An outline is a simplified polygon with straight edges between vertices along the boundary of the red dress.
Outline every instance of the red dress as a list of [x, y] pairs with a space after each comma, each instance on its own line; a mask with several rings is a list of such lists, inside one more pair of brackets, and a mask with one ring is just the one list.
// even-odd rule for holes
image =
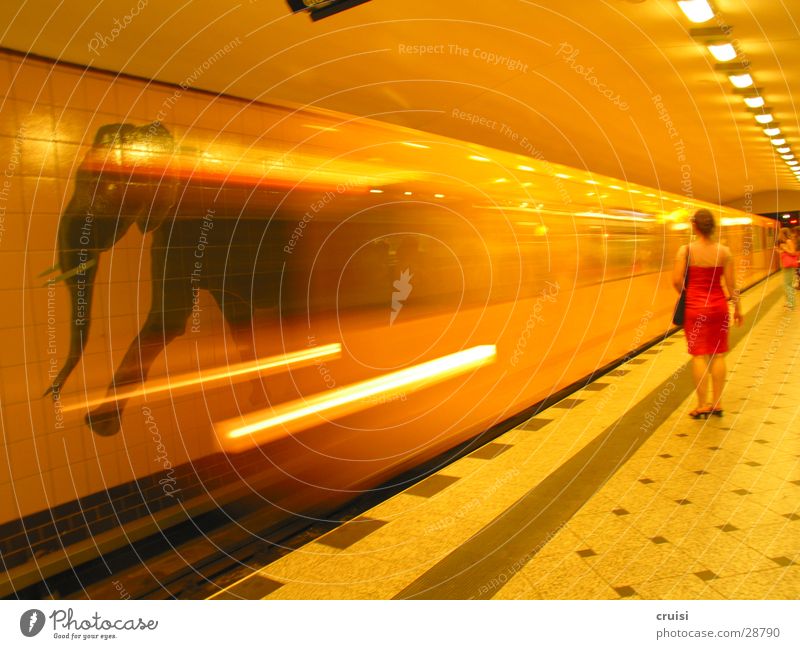
[[727, 301], [721, 285], [724, 267], [703, 267], [690, 265], [687, 283], [684, 329], [687, 338], [688, 350], [691, 355], [706, 355], [728, 352], [729, 311]]

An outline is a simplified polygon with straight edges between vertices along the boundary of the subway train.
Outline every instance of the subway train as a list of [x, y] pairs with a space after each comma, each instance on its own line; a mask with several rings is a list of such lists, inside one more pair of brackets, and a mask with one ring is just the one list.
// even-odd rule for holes
[[[250, 494], [281, 516], [318, 516], [495, 426], [667, 332], [676, 297], [670, 275], [678, 247], [690, 239], [689, 215], [706, 206], [718, 217], [720, 240], [734, 251], [739, 286], [751, 285], [773, 271], [774, 221], [549, 162], [541, 156], [493, 149], [363, 118], [305, 107], [248, 102], [190, 91], [179, 93], [183, 113], [161, 111], [173, 88], [53, 64], [48, 84], [81, 87], [83, 107], [65, 101], [48, 127], [27, 117], [53, 109], [17, 99], [20, 128], [2, 134], [29, 164], [26, 173], [53, 188], [52, 196], [21, 192], [19, 211], [29, 223], [5, 278], [7, 295], [22, 307], [2, 317], [12, 352], [4, 357], [3, 424], [9, 446], [0, 546], [10, 589], [29, 584], [24, 568], [41, 556], [92, 557], [93, 536], [111, 548]], [[41, 63], [6, 56], [24, 75]], [[126, 111], [96, 108], [109, 95]]]

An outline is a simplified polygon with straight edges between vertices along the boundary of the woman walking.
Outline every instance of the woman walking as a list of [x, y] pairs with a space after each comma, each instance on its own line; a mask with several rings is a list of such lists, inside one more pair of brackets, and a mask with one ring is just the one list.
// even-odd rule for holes
[[[733, 316], [737, 327], [743, 322], [739, 304], [739, 291], [735, 284], [733, 261], [730, 249], [716, 242], [713, 237], [716, 226], [713, 216], [709, 210], [699, 209], [691, 219], [694, 233], [698, 238], [693, 242], [679, 249], [673, 271], [673, 285], [680, 293], [686, 280], [686, 301], [684, 327], [689, 352], [692, 356], [692, 371], [697, 397], [697, 407], [688, 414], [695, 419], [706, 418], [711, 414], [718, 416], [723, 415], [722, 396], [726, 375], [725, 354], [728, 350], [728, 332], [730, 324], [728, 300], [733, 301]], [[712, 385], [712, 400], [707, 401], [709, 377]]]
[[793, 283], [795, 274], [798, 263], [798, 254], [794, 236], [792, 232], [789, 228], [781, 228], [778, 241], [786, 300], [785, 308], [790, 311], [795, 310], [795, 296]]

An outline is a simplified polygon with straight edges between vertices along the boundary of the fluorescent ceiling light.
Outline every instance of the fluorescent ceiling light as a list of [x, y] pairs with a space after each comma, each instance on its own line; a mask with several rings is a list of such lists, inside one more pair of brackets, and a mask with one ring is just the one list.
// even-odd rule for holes
[[709, 20], [713, 17], [714, 13], [707, 1], [708, 0], [678, 0], [679, 7], [690, 21], [696, 23], [701, 23]]
[[786, 160], [791, 160], [795, 158], [794, 154], [789, 153], [787, 154], [783, 154], [781, 157]]
[[763, 114], [759, 114], [755, 115], [756, 121], [761, 124], [767, 124], [773, 121], [774, 119], [771, 113], [765, 113]]
[[785, 147], [780, 147], [776, 149], [777, 152], [781, 154], [789, 153], [791, 151], [790, 147], [783, 146]]
[[749, 73], [745, 73], [738, 75], [729, 75], [729, 79], [734, 86], [738, 88], [745, 88], [753, 85], [753, 79]]
[[708, 45], [707, 48], [715, 59], [721, 62], [727, 62], [736, 58], [736, 52], [732, 44], [728, 43], [720, 44]]
[[490, 159], [483, 156], [475, 155], [470, 155], [469, 158], [470, 160], [487, 162], [491, 160]]
[[785, 144], [786, 140], [783, 138], [774, 138], [770, 140], [773, 145], [776, 146], [781, 146]]
[[769, 128], [762, 129], [766, 136], [773, 137], [774, 137], [780, 134], [780, 128], [776, 127], [771, 127]]
[[744, 101], [747, 106], [751, 108], [758, 108], [764, 106], [765, 101], [762, 97], [758, 96], [752, 97], [745, 97]]

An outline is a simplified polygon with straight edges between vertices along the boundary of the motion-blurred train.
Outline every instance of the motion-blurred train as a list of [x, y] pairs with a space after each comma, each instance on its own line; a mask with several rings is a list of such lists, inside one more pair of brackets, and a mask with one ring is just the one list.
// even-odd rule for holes
[[[253, 492], [279, 512], [321, 513], [486, 430], [666, 332], [676, 297], [669, 278], [678, 247], [690, 239], [689, 215], [700, 206], [710, 207], [719, 220], [721, 241], [734, 250], [739, 285], [749, 286], [772, 271], [773, 221], [537, 159], [360, 118], [305, 108], [242, 104], [235, 116], [259, 117], [254, 128], [247, 119], [202, 129], [194, 118], [185, 124], [130, 119], [93, 123], [72, 161], [66, 205], [42, 232], [37, 249], [28, 248], [30, 274], [42, 277], [23, 291], [35, 314], [23, 366], [7, 367], [6, 402], [28, 402], [29, 422], [52, 483], [49, 507], [56, 528], [63, 512], [90, 511], [105, 493], [111, 507], [85, 521], [88, 533], [123, 535], [119, 528], [143, 520], [162, 526]], [[5, 425], [27, 427], [20, 409]], [[73, 472], [55, 472], [65, 451]]]

